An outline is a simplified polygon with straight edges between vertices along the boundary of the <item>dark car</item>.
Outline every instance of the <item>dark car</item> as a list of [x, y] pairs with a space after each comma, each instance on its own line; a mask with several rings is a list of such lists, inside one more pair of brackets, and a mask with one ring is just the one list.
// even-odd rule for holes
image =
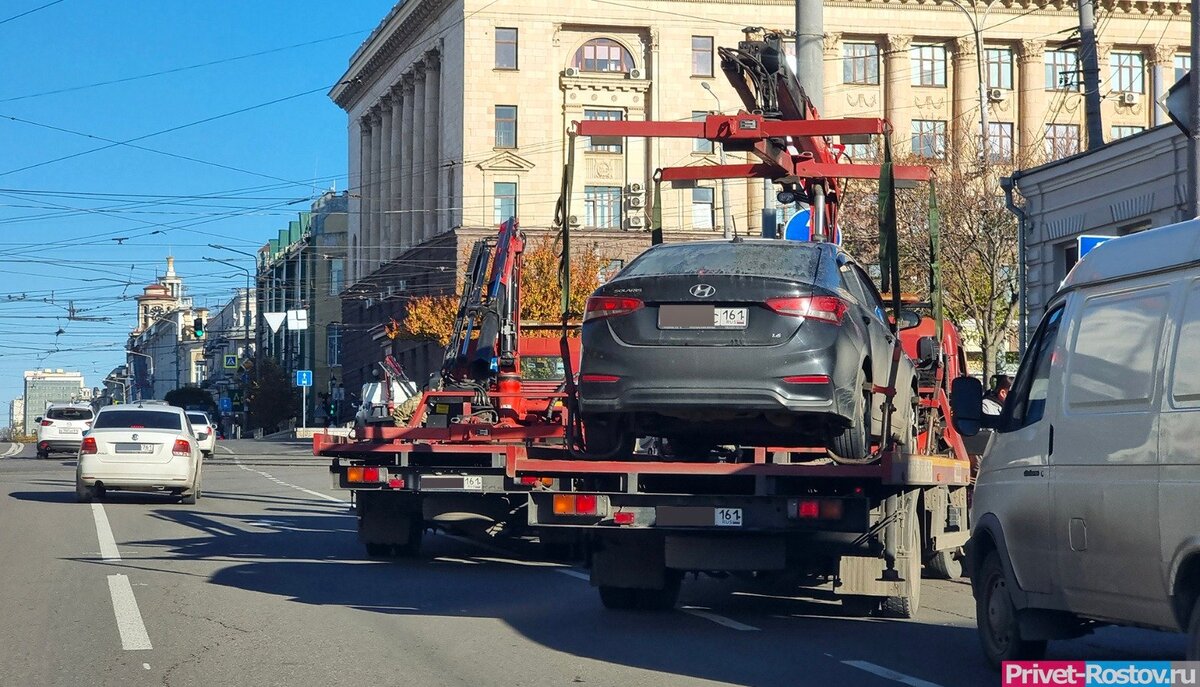
[[862, 268], [835, 244], [737, 239], [659, 245], [649, 249], [591, 296], [583, 319], [580, 400], [586, 450], [593, 458], [627, 454], [637, 436], [662, 436], [680, 457], [703, 454], [719, 445], [803, 447], [824, 445], [836, 459], [852, 463], [867, 460], [883, 432], [886, 395], [872, 392], [871, 385], [897, 388], [890, 434], [905, 444], [913, 437], [915, 390], [913, 364], [902, 352], [894, 356], [897, 341], [889, 325], [881, 298]]

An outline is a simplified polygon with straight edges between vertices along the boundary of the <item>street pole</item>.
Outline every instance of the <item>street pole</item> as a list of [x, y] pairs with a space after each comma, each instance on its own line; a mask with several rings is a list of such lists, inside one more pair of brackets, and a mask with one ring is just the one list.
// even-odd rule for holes
[[956, 0], [952, 0], [952, 4], [963, 12], [966, 16], [971, 26], [974, 38], [977, 63], [978, 95], [980, 111], [980, 120], [981, 144], [980, 157], [981, 163], [986, 164], [989, 159], [990, 146], [989, 131], [989, 115], [986, 91], [988, 86], [985, 74], [986, 66], [984, 58], [984, 49], [981, 25], [986, 25], [987, 16], [995, 4], [995, 0], [988, 3], [981, 21]]
[[[799, 84], [818, 113], [823, 109], [823, 85], [824, 66], [823, 43], [824, 39], [823, 18], [823, 0], [796, 0], [796, 76]], [[812, 183], [811, 187], [810, 210], [811, 241], [828, 241], [827, 229], [824, 225], [825, 189], [822, 183]]]
[[1195, 218], [1200, 217], [1200, 0], [1191, 0], [1191, 46], [1190, 53], [1191, 57], [1189, 110], [1191, 123], [1188, 141], [1188, 200], [1189, 204], [1188, 211], [1189, 216]]
[[[728, 178], [721, 178], [721, 190], [723, 214], [724, 231], [723, 235], [725, 239], [732, 239], [733, 235], [733, 224], [732, 209], [729, 204], [729, 193]], [[705, 81], [701, 83], [702, 88], [705, 90], [716, 100], [718, 112], [723, 112], [719, 98], [712, 89], [709, 83]], [[719, 151], [719, 162], [721, 166], [726, 166], [726, 154], [724, 145], [721, 145]]]
[[307, 428], [307, 390], [308, 386], [304, 385], [302, 388], [302, 428]]
[[[1080, 53], [1085, 90], [1085, 115], [1087, 126], [1087, 149], [1092, 150], [1103, 144], [1103, 135], [1101, 115], [1101, 100], [1099, 78], [1099, 71], [1094, 22], [1095, 16], [1093, 0], [1078, 0], [1078, 8], [1081, 42]], [[1193, 15], [1193, 33], [1195, 33], [1195, 15]]]

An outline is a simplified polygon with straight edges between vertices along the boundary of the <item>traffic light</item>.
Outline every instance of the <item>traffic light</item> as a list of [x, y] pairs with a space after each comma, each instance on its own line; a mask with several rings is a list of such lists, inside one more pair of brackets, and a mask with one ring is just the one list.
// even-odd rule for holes
[[196, 338], [200, 338], [204, 336], [204, 322], [203, 318], [195, 318], [193, 322], [193, 333]]

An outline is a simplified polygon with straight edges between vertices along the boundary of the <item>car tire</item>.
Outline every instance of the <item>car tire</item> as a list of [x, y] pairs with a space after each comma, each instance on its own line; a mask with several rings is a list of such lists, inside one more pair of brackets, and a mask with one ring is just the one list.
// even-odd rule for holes
[[47, 451], [37, 451], [36, 456], [39, 459], [48, 459], [50, 455]]
[[985, 557], [979, 569], [978, 586], [975, 592], [977, 625], [981, 646], [986, 659], [993, 668], [998, 670], [1004, 661], [1027, 660], [1038, 660], [1045, 656], [1046, 640], [1033, 641], [1022, 638], [1014, 604], [1008, 589], [1008, 582], [997, 553], [993, 551]]
[[77, 481], [76, 489], [77, 501], [81, 503], [89, 503], [93, 501], [95, 497], [95, 489], [87, 486]]
[[201, 497], [201, 479], [199, 474], [197, 474], [192, 488], [183, 491], [180, 500], [181, 503], [185, 505], [195, 505]]
[[951, 580], [961, 577], [963, 573], [963, 564], [957, 550], [936, 551], [926, 564], [926, 569], [930, 576], [936, 579]]
[[852, 415], [856, 420], [830, 438], [827, 448], [836, 462], [849, 463], [862, 463], [870, 459], [870, 432], [872, 417], [870, 405], [870, 393], [863, 388], [865, 384], [865, 375], [861, 370], [856, 379], [855, 388], [860, 390], [856, 395]]

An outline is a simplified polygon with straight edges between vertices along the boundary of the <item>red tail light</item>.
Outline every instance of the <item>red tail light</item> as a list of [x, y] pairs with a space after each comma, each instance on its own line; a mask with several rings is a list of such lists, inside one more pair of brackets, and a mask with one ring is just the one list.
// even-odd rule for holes
[[98, 453], [97, 443], [94, 437], [85, 437], [82, 441], [80, 451], [84, 454], [94, 454]]
[[839, 325], [849, 306], [837, 296], [812, 296], [793, 298], [774, 298], [766, 300], [765, 305], [772, 310], [783, 315], [815, 319]]
[[50, 420], [44, 420], [39, 424], [44, 427], [49, 426], [50, 426], [54, 423]]
[[579, 381], [586, 383], [614, 383], [619, 382], [621, 378], [619, 376], [603, 374], [582, 374]]
[[174, 455], [181, 456], [188, 456], [191, 452], [191, 444], [187, 440], [177, 439], [174, 444], [172, 452]]
[[640, 299], [624, 297], [593, 296], [587, 300], [583, 321], [586, 322], [590, 320], [610, 317], [627, 315], [643, 307], [644, 303]]
[[810, 385], [829, 384], [831, 379], [825, 375], [798, 375], [783, 377], [782, 379], [786, 384]]

